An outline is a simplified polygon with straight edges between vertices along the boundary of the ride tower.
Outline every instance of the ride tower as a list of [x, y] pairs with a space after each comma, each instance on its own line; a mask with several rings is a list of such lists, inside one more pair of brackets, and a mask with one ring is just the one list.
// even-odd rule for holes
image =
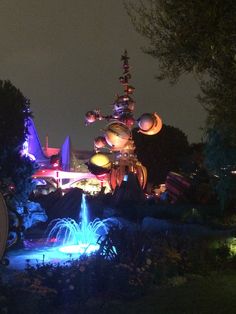
[[146, 135], [154, 135], [161, 131], [162, 125], [162, 119], [155, 113], [144, 113], [137, 119], [134, 117], [135, 103], [133, 95], [135, 89], [130, 83], [131, 76], [130, 72], [129, 59], [126, 49], [124, 53], [121, 57], [123, 72], [119, 80], [123, 88], [123, 93], [121, 96], [117, 95], [115, 100], [112, 105], [112, 114], [108, 115], [103, 115], [99, 109], [88, 111], [85, 116], [85, 123], [88, 125], [97, 121], [105, 120], [107, 123], [104, 129], [104, 134], [95, 138], [94, 145], [95, 154], [90, 159], [87, 165], [90, 172], [97, 176], [97, 178], [102, 181], [107, 179], [113, 192], [123, 181], [127, 180], [128, 174], [132, 173], [136, 175], [140, 186], [143, 190], [145, 188], [147, 181], [147, 170], [138, 159], [135, 153], [135, 145], [132, 136], [132, 131], [134, 127], [138, 127], [138, 131]]

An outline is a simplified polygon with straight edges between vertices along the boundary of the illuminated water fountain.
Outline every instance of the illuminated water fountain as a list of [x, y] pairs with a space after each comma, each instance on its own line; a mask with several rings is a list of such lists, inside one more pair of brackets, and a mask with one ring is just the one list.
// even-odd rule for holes
[[80, 217], [80, 222], [78, 223], [73, 219], [69, 218], [55, 219], [49, 226], [53, 225], [48, 235], [47, 239], [47, 243], [53, 243], [58, 247], [59, 251], [64, 253], [71, 254], [89, 254], [98, 250], [100, 245], [96, 243], [99, 237], [107, 233], [107, 228], [106, 221], [102, 221], [97, 218], [90, 222], [89, 219], [88, 209], [87, 207], [85, 195], [83, 193], [82, 197]]
[[42, 239], [36, 240], [24, 240], [24, 248], [13, 250], [8, 252], [7, 257], [10, 261], [10, 268], [15, 269], [24, 269], [26, 265], [26, 262], [33, 266], [37, 264], [46, 263], [58, 264], [65, 263], [74, 258], [78, 258], [83, 254], [89, 255], [99, 249], [98, 239], [107, 233], [110, 225], [114, 225], [115, 221], [110, 218], [101, 221], [97, 218], [90, 222], [86, 201], [85, 194], [82, 198], [80, 214], [78, 218], [78, 224], [74, 219], [68, 218], [56, 219], [49, 224], [47, 233], [48, 235], [46, 241]]

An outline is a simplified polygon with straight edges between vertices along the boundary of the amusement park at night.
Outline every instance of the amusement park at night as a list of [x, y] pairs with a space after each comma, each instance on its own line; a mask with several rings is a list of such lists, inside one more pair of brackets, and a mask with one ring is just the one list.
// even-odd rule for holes
[[[49, 35], [38, 33], [40, 41], [49, 43], [54, 52], [54, 60], [43, 54], [36, 61], [46, 66], [41, 72], [39, 91], [29, 84], [35, 69], [25, 68], [19, 81], [6, 60], [6, 73], [13, 76], [13, 80], [0, 78], [0, 314], [107, 313], [227, 313], [234, 313], [236, 309], [236, 162], [235, 58], [236, 52], [235, 31], [230, 21], [235, 20], [236, 6], [230, 2], [210, 4], [152, 0], [148, 1], [124, 1], [123, 7], [119, 2], [104, 0], [98, 5], [93, 2], [87, 5], [68, 3], [68, 26], [63, 22], [58, 7], [53, 15], [51, 4], [46, 4], [49, 14], [43, 19]], [[116, 36], [120, 46], [127, 44], [127, 49], [121, 48], [119, 57], [106, 47], [85, 50], [86, 60], [75, 57], [71, 48], [69, 58], [64, 57], [71, 42], [63, 37], [68, 32], [72, 36], [81, 26], [80, 35], [94, 44], [104, 42], [98, 35], [98, 26], [104, 29], [104, 39]], [[107, 27], [112, 3], [116, 8], [126, 32], [114, 27]], [[172, 103], [179, 98], [171, 96], [173, 84], [177, 85], [185, 102], [177, 107]], [[134, 45], [138, 33], [148, 41], [139, 56]], [[39, 27], [17, 8], [13, 14], [16, 19], [26, 18], [26, 25], [33, 25], [34, 31]], [[91, 22], [75, 18], [73, 6], [85, 11]], [[114, 94], [106, 106], [97, 106], [99, 96]], [[57, 70], [59, 62], [66, 79], [55, 88], [53, 81], [60, 81]], [[195, 126], [202, 113], [205, 123], [200, 137]], [[52, 108], [37, 104], [37, 98], [46, 100], [47, 89]], [[156, 71], [158, 75], [154, 81], [159, 91], [154, 90], [149, 74]], [[80, 97], [85, 103], [79, 107], [71, 106], [75, 97]], [[162, 106], [151, 102], [154, 97], [167, 100]], [[69, 133], [78, 127], [79, 142]], [[36, 104], [22, 93], [20, 89], [29, 91], [29, 96], [36, 100]], [[29, 5], [29, 12], [42, 12], [43, 8], [34, 8]], [[76, 52], [83, 51], [83, 39], [79, 46], [73, 46]], [[190, 91], [195, 88], [198, 94], [192, 101]], [[199, 102], [206, 111], [194, 111]], [[19, 60], [11, 65], [16, 68], [21, 61], [19, 45]], [[164, 79], [172, 84], [168, 89], [163, 84]], [[6, 5], [3, 10], [8, 17], [10, 8]], [[144, 60], [148, 56], [153, 62], [152, 66]], [[187, 103], [193, 101], [195, 105], [188, 110]], [[93, 108], [87, 106], [95, 97]], [[75, 59], [81, 66], [74, 69]], [[139, 98], [148, 104], [139, 105]], [[41, 17], [36, 16], [36, 21], [41, 23]], [[60, 108], [60, 97], [64, 104]], [[10, 22], [4, 19], [4, 26]], [[76, 74], [78, 81], [71, 77]], [[203, 17], [198, 17], [201, 10]], [[43, 85], [46, 90], [43, 96]]]

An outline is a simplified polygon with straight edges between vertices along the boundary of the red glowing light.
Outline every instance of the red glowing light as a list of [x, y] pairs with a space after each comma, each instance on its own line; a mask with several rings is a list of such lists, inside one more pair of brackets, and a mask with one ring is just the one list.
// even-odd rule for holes
[[107, 173], [103, 173], [103, 174], [96, 175], [97, 179], [102, 180], [106, 178], [107, 177]]
[[51, 243], [56, 243], [57, 242], [57, 238], [54, 237], [49, 240]]

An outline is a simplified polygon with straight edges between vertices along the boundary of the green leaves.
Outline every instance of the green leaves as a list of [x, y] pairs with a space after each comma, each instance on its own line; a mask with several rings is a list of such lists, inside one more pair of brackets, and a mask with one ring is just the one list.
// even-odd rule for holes
[[125, 1], [126, 5], [127, 11], [137, 31], [148, 39], [148, 45], [143, 51], [158, 59], [160, 71], [159, 78], [175, 81], [184, 73], [195, 72], [202, 75], [214, 68], [216, 64], [226, 57], [233, 62], [236, 51], [236, 32], [235, 28], [236, 16], [236, 4], [233, 0], [223, 1], [206, 1], [202, 0], [198, 1], [176, 0], [149, 0], [145, 1]]

